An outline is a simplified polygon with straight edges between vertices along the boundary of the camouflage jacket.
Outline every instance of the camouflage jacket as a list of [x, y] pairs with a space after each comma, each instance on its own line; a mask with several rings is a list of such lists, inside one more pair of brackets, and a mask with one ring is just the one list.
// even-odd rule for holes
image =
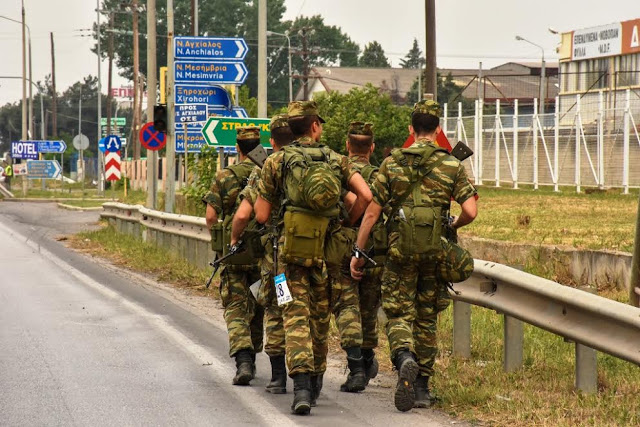
[[[210, 189], [203, 199], [204, 202], [212, 206], [215, 210], [220, 220], [225, 216], [233, 214], [239, 200], [240, 193], [246, 185], [243, 179], [239, 179], [229, 167], [218, 171]], [[248, 159], [243, 160], [245, 161], [231, 167], [239, 168], [243, 176], [248, 176], [253, 171], [258, 168]]]

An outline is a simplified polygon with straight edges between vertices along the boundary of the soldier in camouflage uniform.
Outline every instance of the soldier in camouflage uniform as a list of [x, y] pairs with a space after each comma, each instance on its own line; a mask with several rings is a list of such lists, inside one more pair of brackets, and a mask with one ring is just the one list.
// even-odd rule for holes
[[[329, 310], [328, 279], [326, 266], [322, 260], [304, 265], [291, 262], [281, 262], [279, 258], [278, 267], [278, 274], [284, 273], [293, 300], [282, 306], [286, 341], [286, 360], [289, 373], [294, 382], [294, 400], [291, 408], [293, 413], [301, 415], [309, 415], [312, 402], [318, 396], [312, 392], [312, 376], [315, 383], [315, 392], [319, 387], [318, 380], [326, 369], [326, 353], [330, 311]], [[318, 144], [322, 131], [323, 119], [319, 116], [315, 102], [309, 101], [297, 101], [289, 104], [288, 112], [290, 128], [297, 139], [292, 145], [268, 158], [263, 168], [258, 186], [259, 196], [254, 207], [257, 222], [265, 224], [271, 215], [274, 206], [279, 206], [285, 195], [285, 172], [283, 168], [286, 152], [318, 149], [329, 154], [325, 161], [343, 187], [352, 191], [357, 197], [352, 212], [354, 218], [359, 217], [370, 201], [371, 193], [367, 185], [359, 174], [346, 158]], [[278, 252], [278, 257], [285, 256], [283, 239]], [[323, 195], [309, 194], [311, 198]]]
[[[391, 207], [388, 258], [382, 276], [382, 305], [388, 320], [386, 329], [393, 361], [398, 371], [398, 380], [394, 398], [396, 409], [406, 412], [413, 407], [428, 407], [432, 400], [428, 387], [428, 381], [432, 373], [437, 350], [436, 341], [437, 312], [445, 305], [437, 303], [440, 296], [439, 282], [456, 282], [466, 280], [473, 272], [473, 260], [468, 252], [442, 237], [443, 216], [448, 216], [451, 198], [461, 205], [462, 212], [452, 225], [456, 229], [472, 222], [477, 213], [474, 187], [470, 183], [460, 162], [444, 150], [438, 149], [434, 141], [441, 130], [439, 126], [440, 105], [433, 101], [423, 101], [414, 106], [410, 130], [416, 141], [409, 149], [396, 149], [382, 164], [373, 186], [374, 199], [365, 213], [358, 236], [356, 250], [366, 245], [372, 227], [376, 222], [385, 206]], [[351, 273], [354, 278], [361, 279], [364, 260], [354, 255], [351, 262]]]
[[[257, 304], [249, 288], [252, 284], [260, 279], [260, 269], [254, 265], [237, 265], [225, 264], [221, 271], [220, 295], [224, 310], [224, 317], [228, 330], [230, 348], [228, 353], [236, 359], [237, 372], [232, 381], [234, 385], [248, 385], [255, 375], [255, 354], [263, 350], [263, 308]], [[219, 219], [223, 221], [233, 215], [240, 201], [239, 196], [255, 166], [245, 155], [260, 143], [259, 127], [237, 129], [237, 147], [240, 157], [239, 163], [218, 171], [209, 193], [202, 199], [206, 204], [206, 221], [209, 228], [215, 227]]]
[[[273, 242], [278, 240], [281, 227], [281, 218], [277, 217], [280, 212], [279, 206], [275, 206], [272, 215], [267, 224], [268, 231], [265, 255], [260, 263], [261, 275], [261, 284], [258, 290], [257, 303], [264, 307], [265, 314], [264, 318], [266, 339], [264, 349], [270, 359], [272, 370], [272, 377], [265, 390], [276, 395], [286, 393], [286, 384], [287, 376], [285, 360], [285, 336], [281, 309], [277, 304], [274, 285]], [[231, 242], [232, 246], [237, 242], [253, 216], [253, 206], [258, 196], [257, 188], [261, 170], [256, 167], [250, 177], [247, 185], [240, 195], [242, 201], [233, 219]], [[280, 114], [272, 118], [270, 124], [271, 136], [270, 141], [275, 153], [293, 141], [293, 136], [288, 124], [288, 115]]]

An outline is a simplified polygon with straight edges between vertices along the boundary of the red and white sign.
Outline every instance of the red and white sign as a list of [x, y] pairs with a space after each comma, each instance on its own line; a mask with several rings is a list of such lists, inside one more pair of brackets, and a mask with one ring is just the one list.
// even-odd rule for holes
[[26, 162], [18, 164], [14, 164], [13, 167], [14, 176], [26, 176], [28, 171]]
[[120, 151], [116, 152], [105, 152], [105, 173], [107, 181], [116, 181], [121, 179], [121, 162]]
[[630, 54], [640, 52], [640, 19], [633, 20], [622, 22], [622, 54]]

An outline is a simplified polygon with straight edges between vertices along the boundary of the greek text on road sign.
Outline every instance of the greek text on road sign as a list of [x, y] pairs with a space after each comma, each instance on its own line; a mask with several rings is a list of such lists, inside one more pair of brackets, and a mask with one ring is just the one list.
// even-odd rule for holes
[[222, 87], [215, 85], [202, 86], [196, 85], [175, 85], [175, 104], [199, 104], [203, 103], [212, 106], [230, 107], [232, 103], [231, 98], [227, 91]]
[[148, 150], [157, 151], [163, 148], [166, 144], [166, 134], [162, 132], [156, 131], [153, 126], [153, 122], [149, 122], [144, 125], [140, 131], [139, 135], [139, 139], [142, 145]]
[[61, 140], [59, 141], [50, 141], [47, 140], [43, 141], [37, 141], [38, 153], [65, 153], [67, 146], [65, 142]]
[[115, 135], [108, 135], [104, 140], [104, 144], [107, 152], [116, 152], [120, 150], [122, 145], [121, 141], [119, 137]]
[[[112, 117], [111, 120], [111, 125], [112, 127], [119, 126], [125, 126], [126, 124], [126, 117], [117, 117], [119, 118]], [[107, 118], [102, 117], [104, 118], [101, 118], [101, 126], [107, 126], [108, 120], [107, 122]]]
[[200, 59], [204, 60], [208, 59], [231, 60], [241, 61], [245, 58], [248, 48], [244, 39], [240, 38], [222, 38], [200, 37], [174, 37], [174, 56], [176, 60], [185, 59]]
[[207, 111], [207, 104], [184, 104], [182, 105], [175, 105], [175, 123], [177, 124], [192, 123], [205, 122], [208, 116]]
[[256, 126], [260, 127], [261, 144], [266, 147], [270, 146], [269, 141], [270, 136], [269, 119], [245, 118], [226, 118], [210, 117], [202, 131], [207, 144], [211, 146], [235, 146], [236, 142], [237, 130], [239, 128]]
[[55, 179], [59, 177], [61, 171], [61, 167], [57, 160], [33, 160], [28, 162], [27, 163], [27, 174], [29, 179]]
[[175, 61], [175, 83], [208, 83], [231, 84], [243, 84], [247, 77], [248, 73], [246, 66], [240, 62], [208, 61]]
[[13, 141], [11, 144], [11, 157], [14, 159], [34, 159], [34, 160], [38, 158], [37, 141]]

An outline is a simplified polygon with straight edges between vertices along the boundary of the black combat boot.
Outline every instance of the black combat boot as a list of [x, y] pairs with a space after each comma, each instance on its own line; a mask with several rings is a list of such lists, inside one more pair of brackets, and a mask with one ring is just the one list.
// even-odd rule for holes
[[409, 350], [400, 350], [395, 357], [395, 365], [398, 372], [398, 381], [394, 397], [394, 404], [399, 411], [406, 412], [413, 408], [415, 399], [415, 394], [413, 386], [419, 371], [419, 368], [414, 356]]
[[291, 408], [293, 414], [300, 415], [306, 415], [310, 414], [311, 406], [311, 383], [310, 374], [306, 373], [298, 374], [292, 377], [294, 384], [294, 399]]
[[319, 397], [323, 384], [323, 374], [319, 374], [317, 375], [311, 375], [311, 406], [314, 407], [316, 406], [317, 398]]
[[340, 386], [340, 391], [347, 392], [359, 392], [364, 390], [367, 382], [364, 365], [364, 359], [362, 356], [358, 359], [347, 357], [348, 365], [350, 372], [345, 383]]
[[423, 376], [418, 376], [414, 384], [415, 393], [415, 397], [414, 408], [427, 408], [431, 406], [435, 399], [431, 394], [428, 387], [429, 377]]
[[379, 365], [374, 353], [373, 349], [362, 349], [362, 353], [364, 360], [364, 365], [366, 377], [366, 385], [368, 385], [370, 379], [375, 378], [378, 373]]
[[271, 380], [266, 387], [266, 391], [273, 394], [286, 394], [286, 389], [287, 375], [284, 355], [280, 355], [278, 356], [270, 356], [271, 367], [272, 371], [272, 375]]
[[249, 385], [250, 381], [254, 378], [255, 372], [254, 364], [252, 360], [252, 352], [249, 350], [239, 350], [235, 355], [236, 365], [237, 369], [235, 377], [233, 379], [233, 385]]
[[256, 367], [256, 353], [252, 351], [251, 353], [252, 367], [252, 378], [250, 379], [254, 379], [256, 375], [257, 370]]

